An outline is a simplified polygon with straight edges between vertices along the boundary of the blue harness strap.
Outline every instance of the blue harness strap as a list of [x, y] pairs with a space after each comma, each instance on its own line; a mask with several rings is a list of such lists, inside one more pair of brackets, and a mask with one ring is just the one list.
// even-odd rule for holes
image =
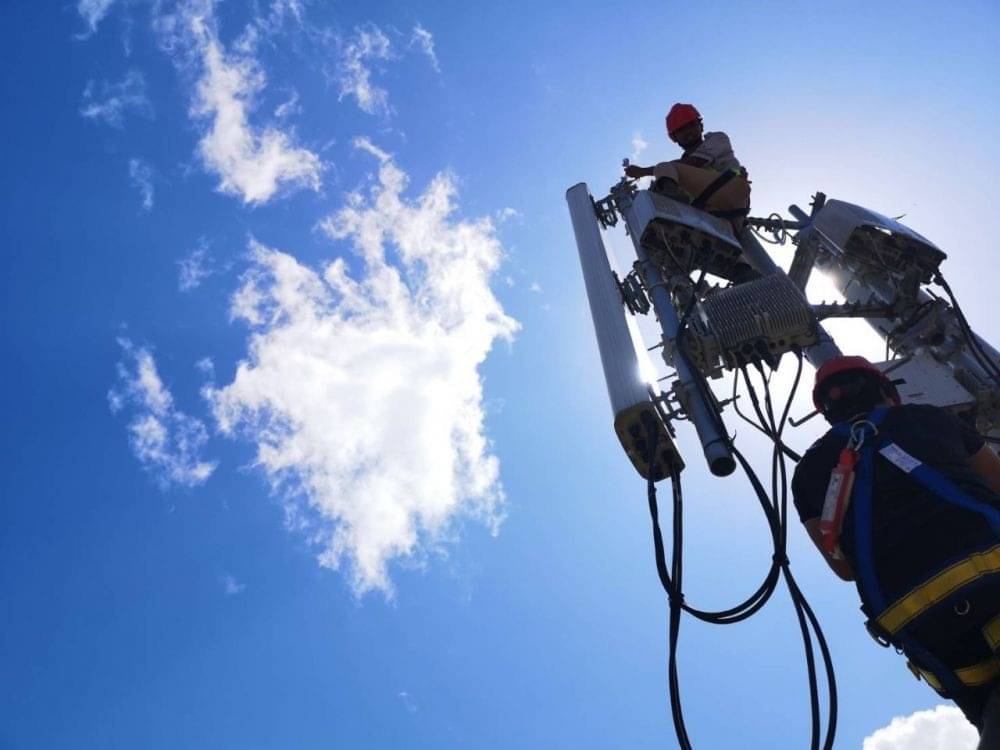
[[[892, 442], [891, 437], [879, 429], [888, 409], [880, 406], [859, 427], [866, 431], [856, 468], [856, 478], [852, 496], [855, 544], [855, 570], [863, 600], [870, 618], [869, 628], [878, 627], [875, 621], [889, 606], [878, 580], [874, 563], [872, 515], [875, 455], [879, 453], [943, 501], [984, 516], [995, 533], [1000, 537], [1000, 510], [967, 494], [937, 470], [905, 453]], [[910, 627], [905, 627], [891, 635], [893, 641], [901, 645], [912, 659], [938, 679], [945, 694], [955, 695], [964, 687], [952, 669], [936, 658], [918, 643], [909, 633]], [[842, 423], [834, 427], [834, 433], [847, 437], [851, 435], [852, 424]]]
[[[1000, 535], [1000, 510], [967, 494], [937, 470], [922, 462], [906, 473], [931, 492], [945, 501], [970, 511], [977, 512], [987, 519], [994, 533]], [[890, 461], [893, 459], [887, 455]]]
[[[874, 463], [875, 445], [873, 441], [884, 418], [886, 412], [886, 408], [879, 408], [872, 412], [867, 420], [872, 426], [873, 432], [862, 444], [858, 463], [855, 468], [856, 476], [852, 496], [855, 543], [855, 569], [866, 606], [876, 614], [886, 608], [887, 604], [877, 578], [874, 563], [872, 531], [872, 496], [874, 485]], [[848, 436], [852, 427], [845, 425]]]

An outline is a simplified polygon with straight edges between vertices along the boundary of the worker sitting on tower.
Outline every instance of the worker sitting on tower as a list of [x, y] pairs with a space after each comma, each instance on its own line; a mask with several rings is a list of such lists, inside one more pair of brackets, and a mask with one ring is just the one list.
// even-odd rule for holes
[[834, 427], [811, 447], [796, 468], [792, 484], [794, 503], [808, 532], [837, 576], [856, 583], [870, 634], [883, 646], [893, 645], [907, 655], [909, 668], [943, 696], [954, 700], [982, 735], [980, 748], [1000, 748], [1000, 459], [975, 431], [943, 409], [927, 405], [902, 405], [896, 388], [886, 375], [863, 357], [837, 357], [819, 368], [813, 393], [814, 404]]
[[721, 132], [703, 132], [703, 122], [697, 109], [689, 104], [678, 103], [672, 107], [666, 117], [667, 135], [685, 151], [680, 159], [661, 163], [648, 167], [629, 165], [624, 168], [629, 178], [655, 177], [652, 189], [669, 197], [687, 202], [716, 216], [730, 220], [735, 231], [739, 232], [749, 211], [750, 186], [747, 173], [735, 156], [728, 136]]

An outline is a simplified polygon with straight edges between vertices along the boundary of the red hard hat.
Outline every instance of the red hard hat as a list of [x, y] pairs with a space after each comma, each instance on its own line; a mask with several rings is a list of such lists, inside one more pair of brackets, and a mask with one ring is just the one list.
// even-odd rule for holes
[[687, 125], [693, 122], [700, 120], [701, 116], [697, 109], [691, 104], [677, 103], [672, 106], [666, 117], [666, 126], [668, 134], [672, 139], [675, 132]]
[[880, 369], [864, 357], [858, 356], [840, 356], [827, 361], [817, 370], [813, 392], [813, 402], [816, 409], [822, 411], [822, 406], [819, 397], [823, 384], [832, 376], [840, 373], [853, 371], [867, 373], [880, 380], [888, 395], [895, 405], [900, 405], [900, 396], [894, 384]]

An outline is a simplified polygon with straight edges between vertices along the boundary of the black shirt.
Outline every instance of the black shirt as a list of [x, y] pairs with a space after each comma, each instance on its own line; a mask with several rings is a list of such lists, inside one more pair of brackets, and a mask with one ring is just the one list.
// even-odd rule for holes
[[[872, 533], [874, 562], [880, 586], [890, 601], [954, 560], [968, 556], [970, 550], [996, 540], [985, 519], [979, 514], [942, 501], [884, 458], [876, 456], [874, 464], [874, 485], [872, 493]], [[983, 447], [984, 439], [945, 410], [927, 405], [906, 405], [889, 408], [879, 429], [910, 455], [938, 470], [968, 494], [1000, 509], [1000, 499], [967, 465], [967, 459]], [[820, 517], [830, 476], [846, 443], [845, 438], [830, 431], [818, 440], [807, 452], [796, 468], [792, 483], [794, 502], [802, 521]], [[841, 537], [841, 548], [848, 561], [854, 564], [854, 519], [850, 506], [845, 517]]]

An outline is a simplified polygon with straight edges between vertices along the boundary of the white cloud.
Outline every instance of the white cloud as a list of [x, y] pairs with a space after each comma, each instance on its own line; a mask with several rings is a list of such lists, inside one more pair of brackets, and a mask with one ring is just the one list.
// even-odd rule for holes
[[389, 60], [394, 56], [389, 38], [375, 25], [355, 28], [354, 36], [343, 45], [338, 68], [338, 78], [341, 100], [347, 96], [353, 97], [361, 110], [369, 114], [389, 113], [388, 92], [373, 83], [370, 62]]
[[978, 742], [978, 733], [958, 708], [948, 705], [939, 705], [932, 709], [916, 712], [908, 716], [893, 718], [889, 725], [878, 730], [864, 739], [862, 750], [974, 750]]
[[[339, 88], [339, 100], [352, 96], [361, 110], [369, 114], [388, 114], [392, 112], [387, 90], [373, 82], [373, 67], [379, 63], [395, 59], [397, 55], [390, 38], [377, 26], [371, 23], [355, 28], [352, 36], [340, 43], [340, 51], [335, 78]], [[441, 72], [435, 50], [433, 35], [417, 22], [412, 30], [408, 43], [403, 47], [404, 51], [415, 47], [427, 57], [435, 71]], [[399, 37], [399, 31], [389, 30]]]
[[173, 484], [191, 487], [204, 483], [215, 469], [216, 463], [203, 461], [200, 456], [208, 437], [204, 423], [176, 409], [172, 396], [159, 377], [153, 357], [147, 349], [134, 347], [128, 339], [118, 339], [125, 357], [118, 364], [118, 384], [108, 392], [109, 405], [114, 414], [128, 407], [133, 411], [128, 427], [132, 450], [140, 462], [164, 488]]
[[543, 291], [541, 285], [537, 282], [532, 282], [529, 287], [529, 290], [534, 293], [539, 293], [539, 294]]
[[372, 143], [368, 137], [362, 136], [353, 139], [352, 144], [354, 148], [367, 153], [375, 157], [379, 162], [384, 163], [388, 162], [392, 158], [390, 154]]
[[[177, 12], [157, 15], [154, 22], [161, 48], [183, 63], [194, 66], [198, 75], [190, 116], [207, 125], [197, 148], [205, 167], [220, 177], [219, 190], [239, 197], [247, 204], [264, 204], [282, 188], [308, 188], [319, 191], [323, 166], [316, 153], [295, 144], [294, 133], [273, 126], [255, 127], [248, 121], [258, 93], [266, 86], [266, 76], [252, 53], [257, 41], [256, 30], [227, 52], [218, 38], [213, 0], [187, 0]], [[275, 3], [282, 8], [299, 8], [298, 3]]]
[[229, 596], [233, 596], [242, 593], [246, 588], [245, 584], [238, 582], [230, 573], [224, 573], [220, 578], [220, 582], [223, 587], [224, 592]]
[[84, 90], [80, 111], [81, 116], [91, 120], [100, 121], [114, 127], [122, 127], [125, 113], [132, 111], [148, 117], [154, 116], [152, 106], [146, 94], [145, 80], [141, 72], [134, 70], [129, 70], [120, 82], [112, 83], [103, 80], [99, 85], [90, 80]]
[[251, 240], [252, 265], [232, 301], [232, 314], [251, 325], [247, 359], [239, 364], [232, 384], [207, 392], [221, 431], [242, 434], [257, 444], [257, 460], [277, 490], [284, 492], [291, 523], [307, 530], [321, 549], [319, 563], [332, 568], [346, 567], [357, 595], [375, 588], [391, 596], [388, 563], [397, 558], [417, 559], [453, 534], [459, 518], [478, 517], [495, 530], [501, 520], [503, 500], [498, 463], [485, 438], [482, 384], [478, 369], [498, 338], [509, 339], [518, 327], [490, 291], [490, 280], [501, 260], [502, 249], [490, 219], [464, 220], [454, 217], [456, 193], [453, 178], [440, 173], [414, 201], [403, 197], [408, 177], [389, 159], [380, 164], [379, 181], [368, 195], [352, 194], [346, 206], [323, 221], [320, 228], [331, 238], [350, 241], [360, 256], [358, 270], [339, 257], [317, 272], [284, 253]]
[[212, 259], [208, 249], [208, 243], [204, 238], [200, 238], [196, 247], [189, 252], [185, 257], [177, 261], [178, 269], [178, 287], [181, 292], [191, 291], [199, 286], [203, 280], [213, 274]]
[[401, 700], [404, 706], [409, 713], [413, 714], [417, 712], [417, 707], [411, 695], [406, 691], [399, 692], [397, 697]]
[[521, 212], [511, 207], [506, 207], [496, 213], [497, 220], [499, 223], [503, 223], [509, 220], [522, 218]]
[[412, 31], [410, 44], [418, 46], [423, 53], [428, 57], [434, 70], [440, 72], [439, 62], [435, 52], [433, 35], [418, 23], [414, 27]]
[[267, 16], [255, 18], [255, 25], [267, 33], [276, 33], [289, 18], [300, 25], [303, 20], [304, 7], [302, 0], [272, 0]]
[[87, 24], [89, 28], [89, 34], [95, 32], [99, 24], [107, 14], [114, 0], [79, 0], [77, 4], [77, 11]]
[[214, 363], [211, 358], [206, 356], [198, 360], [195, 364], [195, 369], [202, 373], [204, 375], [209, 378], [213, 378], [215, 372]]
[[299, 104], [299, 97], [297, 91], [293, 91], [286, 101], [276, 107], [274, 113], [275, 118], [281, 120], [286, 119], [300, 112], [302, 108]]
[[631, 161], [637, 161], [643, 153], [647, 149], [648, 144], [640, 133], [636, 133], [633, 137], [631, 142], [632, 148]]
[[[255, 15], [245, 27], [242, 35], [232, 43], [232, 49], [244, 54], [252, 55], [262, 38], [272, 37], [281, 32], [285, 26], [287, 20], [291, 20], [296, 24], [301, 25], [303, 18], [304, 6], [299, 0], [272, 0], [266, 15]], [[255, 1], [254, 6], [259, 10]]]
[[137, 158], [132, 158], [129, 162], [129, 174], [132, 184], [139, 191], [142, 198], [142, 206], [144, 210], [148, 211], [153, 207], [154, 199], [153, 170], [147, 163]]

